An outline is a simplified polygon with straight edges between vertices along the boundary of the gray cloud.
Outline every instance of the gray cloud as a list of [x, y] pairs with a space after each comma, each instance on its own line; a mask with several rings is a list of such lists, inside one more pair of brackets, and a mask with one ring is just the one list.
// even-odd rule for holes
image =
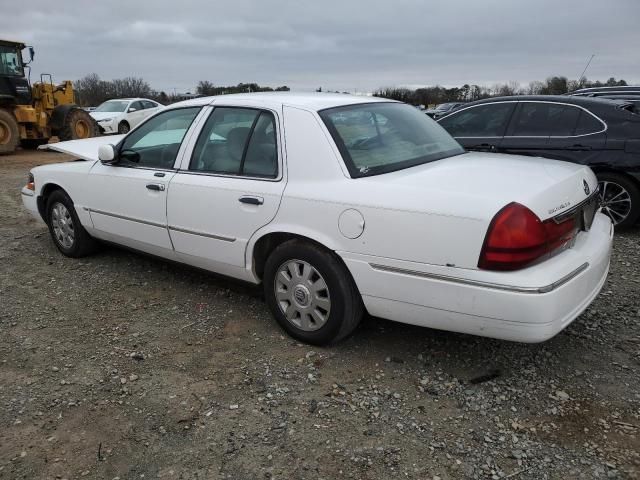
[[193, 89], [198, 80], [209, 80], [218, 85], [252, 81], [273, 86], [285, 84], [297, 89], [317, 88], [368, 91], [380, 86], [471, 83], [488, 84], [513, 80], [524, 83], [556, 74], [577, 78], [592, 52], [597, 55], [587, 74], [591, 78], [623, 77], [629, 81], [640, 81], [640, 64], [638, 60], [640, 4], [639, 0], [618, 0], [614, 2], [538, 0], [460, 0], [456, 2], [437, 0], [329, 0], [321, 1], [292, 0], [221, 2], [201, 0], [178, 2], [148, 0], [97, 2], [74, 0], [56, 2], [37, 0], [24, 4], [12, 2], [2, 8], [0, 31], [3, 37], [22, 40], [35, 46], [37, 54], [33, 73], [50, 72], [58, 79], [75, 79], [93, 71], [106, 79], [132, 75], [144, 77], [154, 88], [168, 91]]

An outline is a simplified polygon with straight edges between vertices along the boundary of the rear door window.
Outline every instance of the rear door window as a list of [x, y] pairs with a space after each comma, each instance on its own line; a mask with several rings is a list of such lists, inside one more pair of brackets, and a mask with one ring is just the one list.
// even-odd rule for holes
[[194, 149], [189, 169], [194, 171], [255, 177], [273, 178], [277, 177], [277, 154], [275, 120], [272, 113], [256, 109], [225, 107], [219, 107], [214, 109], [203, 128]]
[[588, 112], [581, 110], [581, 111], [576, 127], [575, 131], [575, 135], [585, 135], [595, 133], [602, 131], [604, 127], [601, 122]]
[[537, 102], [521, 102], [518, 107], [510, 126], [508, 130], [507, 136], [530, 137], [568, 136], [572, 135], [581, 110], [571, 106], [560, 104]]
[[454, 137], [502, 137], [504, 134], [516, 102], [502, 102], [504, 103], [484, 104], [461, 110], [450, 115], [442, 119], [439, 123]]

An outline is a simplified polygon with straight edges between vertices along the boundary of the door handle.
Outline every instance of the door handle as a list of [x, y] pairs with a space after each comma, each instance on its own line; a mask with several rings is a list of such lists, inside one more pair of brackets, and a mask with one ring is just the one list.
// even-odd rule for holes
[[153, 191], [164, 191], [165, 189], [165, 185], [161, 184], [156, 184], [152, 183], [146, 185], [146, 188]]
[[261, 197], [247, 196], [243, 196], [239, 198], [239, 202], [252, 205], [260, 205], [264, 204], [264, 199]]
[[585, 145], [575, 144], [570, 147], [567, 149], [574, 151], [585, 151], [590, 150], [593, 148]]
[[482, 143], [484, 144], [477, 145], [476, 147], [473, 147], [478, 150], [485, 151], [495, 151], [496, 149], [495, 145], [490, 144], [486, 143]]

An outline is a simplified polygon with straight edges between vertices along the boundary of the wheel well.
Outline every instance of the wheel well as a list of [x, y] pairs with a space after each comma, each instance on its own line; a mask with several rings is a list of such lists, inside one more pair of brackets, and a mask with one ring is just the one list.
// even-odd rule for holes
[[333, 251], [319, 242], [305, 236], [286, 232], [273, 232], [261, 237], [256, 243], [253, 250], [253, 268], [255, 273], [259, 279], [263, 278], [265, 264], [270, 254], [281, 244], [290, 240], [299, 239], [308, 242], [328, 251], [332, 252]]
[[63, 188], [56, 184], [50, 183], [45, 185], [42, 189], [41, 193], [37, 199], [37, 205], [39, 213], [43, 220], [46, 222], [46, 208], [48, 197], [55, 191], [60, 190], [66, 193]]
[[640, 180], [632, 175], [630, 175], [623, 171], [608, 167], [592, 167], [593, 172], [597, 175], [601, 173], [608, 173], [615, 174], [623, 176], [632, 182], [636, 187], [640, 189]]
[[118, 124], [118, 125], [125, 124], [130, 127], [130, 126], [129, 122], [125, 119], [121, 120]]

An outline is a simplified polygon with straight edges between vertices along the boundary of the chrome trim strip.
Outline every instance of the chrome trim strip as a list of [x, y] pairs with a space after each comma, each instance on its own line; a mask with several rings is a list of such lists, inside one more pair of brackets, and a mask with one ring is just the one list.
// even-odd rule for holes
[[90, 208], [85, 209], [91, 213], [94, 213], [112, 217], [125, 220], [134, 222], [148, 225], [165, 229], [167, 225], [163, 224], [157, 223], [126, 216], [109, 212], [94, 209]]
[[236, 238], [231, 237], [227, 237], [218, 235], [205, 233], [191, 230], [173, 226], [169, 226], [168, 229], [174, 231], [194, 235], [205, 237], [228, 242], [235, 242]]
[[509, 291], [510, 292], [532, 294], [541, 294], [548, 293], [560, 287], [581, 273], [589, 267], [589, 263], [585, 262], [584, 264], [560, 279], [548, 285], [540, 287], [523, 287], [507, 285], [468, 279], [433, 273], [422, 272], [384, 265], [374, 264], [368, 264], [375, 270], [430, 279], [497, 290]]
[[575, 205], [569, 209], [550, 218], [553, 219], [555, 223], [561, 223], [565, 220], [573, 215], [581, 208], [590, 203], [594, 201], [594, 200], [598, 202], [598, 207], [600, 206], [599, 189], [599, 184], [593, 193], [588, 197], [580, 203]]

